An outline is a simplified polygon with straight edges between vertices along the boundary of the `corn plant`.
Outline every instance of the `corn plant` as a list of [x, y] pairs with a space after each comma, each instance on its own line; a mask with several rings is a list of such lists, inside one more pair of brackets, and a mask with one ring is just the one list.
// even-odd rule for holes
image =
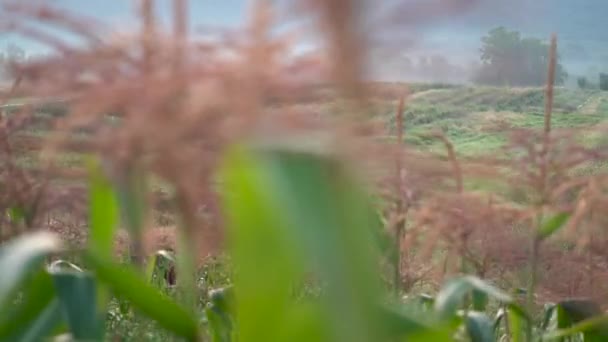
[[[94, 168], [90, 182], [90, 238], [87, 248], [79, 253], [82, 264], [77, 265], [63, 260], [46, 263], [51, 255], [61, 255], [65, 250], [56, 236], [44, 232], [23, 236], [4, 244], [0, 253], [0, 311], [0, 341], [34, 341], [60, 336], [79, 341], [101, 341], [106, 339], [104, 326], [111, 297], [118, 297], [141, 315], [149, 317], [176, 336], [191, 341], [210, 340], [219, 342], [232, 341], [520, 341], [561, 340], [600, 341], [607, 338], [608, 319], [594, 303], [586, 301], [567, 301], [548, 305], [539, 323], [510, 295], [473, 276], [452, 278], [435, 296], [419, 296], [397, 299], [390, 295], [389, 286], [381, 280], [378, 266], [381, 244], [379, 219], [364, 189], [338, 158], [305, 149], [251, 146], [236, 147], [227, 155], [221, 171], [223, 200], [229, 235], [229, 251], [234, 261], [235, 275], [232, 286], [212, 290], [205, 308], [195, 312], [153, 284], [175, 260], [168, 252], [155, 253], [145, 271], [114, 260], [111, 249], [120, 210], [114, 187]], [[310, 282], [312, 278], [321, 288], [319, 296], [294, 297], [293, 288]], [[547, 222], [542, 231], [544, 237], [564, 223], [561, 217]]]

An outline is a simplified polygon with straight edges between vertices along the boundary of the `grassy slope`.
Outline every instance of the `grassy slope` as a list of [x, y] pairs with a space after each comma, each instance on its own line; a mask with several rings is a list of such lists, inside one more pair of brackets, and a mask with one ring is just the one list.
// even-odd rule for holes
[[[544, 120], [543, 114], [544, 98], [543, 90], [538, 88], [514, 89], [481, 87], [464, 87], [451, 89], [432, 90], [416, 94], [412, 98], [406, 111], [407, 141], [423, 149], [434, 151], [442, 148], [437, 141], [425, 137], [425, 133], [437, 129], [442, 129], [454, 144], [457, 152], [463, 156], [478, 156], [491, 153], [504, 144], [508, 130], [514, 128], [542, 128]], [[595, 91], [587, 91], [560, 89], [556, 92], [553, 126], [557, 128], [584, 127], [597, 125], [608, 118], [608, 96]], [[384, 117], [390, 128], [394, 126], [394, 113], [388, 112]]]
[[[450, 86], [439, 84], [416, 84], [410, 86], [411, 97], [407, 104], [406, 118], [406, 141], [420, 149], [440, 153], [444, 152], [443, 146], [435, 139], [424, 136], [428, 132], [439, 129], [445, 132], [454, 145], [457, 153], [461, 156], [477, 157], [492, 153], [501, 147], [506, 141], [508, 130], [512, 128], [542, 128], [543, 122], [544, 92], [539, 88], [505, 88]], [[608, 119], [608, 95], [594, 90], [585, 91], [568, 89], [558, 89], [556, 93], [553, 120], [554, 127], [561, 128], [594, 126]], [[394, 135], [394, 113], [397, 97], [401, 94], [402, 84], [372, 84], [372, 91], [375, 95], [375, 104], [374, 117], [385, 122]], [[49, 121], [49, 114], [39, 113], [35, 121], [18, 134], [29, 138], [23, 149], [19, 148], [19, 162], [28, 167], [37, 167], [36, 151], [43, 145], [30, 140], [36, 137], [44, 139], [52, 125]], [[74, 137], [73, 150], [57, 157], [57, 165], [70, 168], [80, 168], [84, 166], [84, 155], [77, 149], [82, 146], [82, 137]], [[330, 99], [326, 99], [305, 104], [323, 112], [331, 112], [337, 104]], [[591, 142], [599, 141], [600, 136], [585, 137]]]
[[[443, 131], [453, 144], [460, 159], [500, 155], [496, 152], [507, 143], [509, 131], [516, 128], [540, 129], [543, 125], [544, 90], [540, 88], [506, 88], [450, 86], [439, 84], [416, 84], [409, 87], [411, 96], [408, 102], [405, 118], [406, 142], [416, 148], [445, 156], [445, 147], [437, 138], [429, 137], [428, 133], [438, 129]], [[555, 128], [592, 127], [608, 120], [608, 94], [593, 90], [557, 89], [552, 123]], [[41, 164], [38, 152], [52, 128], [52, 116], [42, 110], [29, 125], [14, 135], [13, 140], [18, 164], [34, 170], [41, 169]], [[86, 176], [85, 167], [86, 133], [74, 135], [66, 151], [57, 155], [53, 172], [57, 186], [62, 187], [66, 185], [81, 187], [85, 185], [81, 179]], [[371, 85], [374, 106], [371, 115], [386, 124], [390, 132], [389, 140], [395, 136], [394, 113], [398, 96], [403, 93], [403, 84], [376, 83]], [[326, 96], [310, 99], [301, 105], [330, 115], [340, 105], [330, 93]], [[469, 187], [480, 190], [486, 189], [504, 193], [504, 185], [488, 184], [484, 181], [468, 177], [464, 179]], [[608, 166], [601, 163], [590, 163], [579, 171], [585, 173], [595, 173], [608, 171]], [[587, 143], [596, 144], [606, 140], [602, 134], [590, 133], [582, 137]], [[154, 182], [155, 190], [166, 190], [161, 182]]]

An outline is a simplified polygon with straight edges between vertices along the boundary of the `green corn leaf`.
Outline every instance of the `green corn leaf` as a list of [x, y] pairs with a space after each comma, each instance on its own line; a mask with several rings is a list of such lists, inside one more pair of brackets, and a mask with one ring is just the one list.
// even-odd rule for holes
[[[565, 329], [573, 325], [573, 321], [570, 316], [564, 308], [564, 307], [559, 304], [555, 306], [554, 315], [554, 321], [555, 321], [554, 325], [553, 330], [556, 330]], [[566, 338], [560, 338], [557, 340], [562, 341], [566, 340], [564, 339]]]
[[129, 267], [124, 267], [111, 260], [105, 259], [92, 253], [87, 253], [84, 257], [101, 282], [109, 287], [115, 295], [127, 300], [138, 310], [145, 315], [154, 320], [161, 326], [181, 337], [185, 338], [190, 341], [197, 341], [199, 334], [198, 320], [187, 312], [188, 311], [161, 293], [149, 283], [140, 277], [137, 271]]
[[555, 215], [542, 224], [537, 233], [537, 239], [543, 240], [549, 237], [555, 233], [564, 226], [571, 216], [570, 213], [562, 212], [564, 213], [559, 213]]
[[445, 324], [436, 321], [434, 316], [430, 315], [422, 315], [420, 311], [406, 305], [393, 305], [389, 304], [380, 306], [376, 314], [379, 319], [383, 321], [388, 329], [388, 335], [387, 333], [381, 341], [409, 341], [420, 342], [425, 341], [452, 342], [454, 328], [451, 324]]
[[511, 340], [513, 342], [522, 342], [526, 341], [526, 333], [528, 325], [530, 322], [527, 317], [523, 311], [520, 307], [513, 305], [507, 306], [507, 318]]
[[89, 184], [89, 237], [88, 241], [90, 249], [96, 253], [105, 257], [111, 257], [113, 253], [113, 246], [115, 231], [118, 221], [118, 205], [115, 193], [112, 185], [108, 179], [104, 176], [100, 167], [93, 162], [90, 162], [89, 171], [90, 175]]
[[232, 322], [224, 313], [217, 309], [212, 307], [208, 307], [205, 311], [212, 337], [212, 342], [230, 342], [232, 339], [233, 329]]
[[496, 314], [495, 319], [494, 317], [493, 330], [495, 335], [498, 334], [500, 328], [500, 324], [504, 321], [507, 314], [507, 310], [506, 312], [505, 308], [500, 308]]
[[56, 291], [63, 311], [67, 320], [71, 335], [77, 340], [102, 340], [103, 332], [103, 321], [96, 306], [96, 286], [94, 278], [90, 274], [83, 272], [59, 272], [52, 275]]
[[601, 315], [581, 321], [578, 323], [566, 328], [553, 330], [548, 332], [543, 335], [543, 341], [554, 341], [569, 337], [575, 336], [580, 334], [584, 334], [584, 340], [593, 342], [598, 341], [606, 341], [608, 337], [607, 329], [608, 325], [608, 316], [604, 315]]
[[41, 268], [30, 278], [24, 284], [21, 288], [22, 292], [22, 298], [18, 303], [11, 305], [2, 307], [0, 318], [0, 341], [37, 341], [48, 335], [61, 319], [59, 305], [56, 299], [51, 276]]
[[423, 307], [423, 308], [427, 309], [431, 309], [434, 305], [435, 301], [435, 298], [434, 297], [427, 294], [422, 294], [418, 296], [417, 295], [418, 300]]
[[491, 342], [495, 341], [494, 330], [494, 325], [492, 321], [488, 316], [481, 312], [471, 311], [467, 313], [465, 321], [467, 331], [470, 337], [472, 342]]
[[487, 293], [484, 292], [473, 288], [472, 293], [472, 300], [473, 310], [481, 312], [485, 310], [489, 300]]
[[[133, 240], [131, 244], [140, 243], [144, 228], [144, 222], [146, 214], [146, 202], [147, 180], [144, 172], [137, 164], [133, 163], [126, 166], [116, 179], [117, 187], [116, 186], [117, 195], [121, 210], [121, 214]], [[144, 257], [142, 256], [135, 256], [138, 258]], [[136, 261], [144, 261], [139, 259]]]
[[55, 235], [45, 232], [26, 235], [18, 238], [10, 242], [0, 250], [0, 269], [3, 273], [0, 279], [0, 310], [6, 307], [6, 302], [27, 276], [41, 267], [44, 259], [47, 255], [60, 249], [60, 241]]
[[[549, 336], [560, 331], [567, 331], [577, 324], [593, 319], [597, 317], [602, 317], [603, 313], [598, 304], [590, 300], [573, 299], [560, 302], [553, 306], [550, 323], [545, 331]], [[572, 334], [577, 334], [582, 333], [585, 341], [602, 341], [608, 338], [608, 323], [598, 324], [592, 327], [584, 326], [585, 330]], [[566, 336], [558, 336], [553, 339], [559, 341], [566, 341]]]
[[234, 334], [233, 311], [235, 306], [233, 288], [231, 287], [210, 290], [209, 293], [210, 302], [206, 310], [206, 314], [212, 334], [213, 342], [227, 342], [232, 340], [232, 335]]
[[432, 325], [426, 322], [423, 322], [409, 314], [407, 311], [395, 306], [381, 306], [378, 314], [390, 330], [390, 336], [396, 339], [406, 336], [411, 337], [417, 335], [441, 331], [438, 327]]
[[548, 328], [549, 329], [550, 325], [554, 319], [552, 318], [555, 316], [555, 312], [557, 307], [557, 305], [552, 303], [548, 303], [544, 305], [542, 318], [541, 329], [546, 332]]
[[594, 317], [599, 316], [603, 314], [601, 307], [595, 302], [590, 300], [580, 299], [568, 299], [570, 300], [565, 300], [558, 303], [557, 306], [562, 309], [572, 323], [577, 323], [584, 320]]
[[[376, 341], [384, 328], [372, 312], [382, 296], [382, 289], [376, 266], [378, 254], [371, 241], [375, 239], [374, 229], [380, 229], [378, 219], [367, 197], [338, 160], [305, 150], [265, 148], [233, 151], [225, 165], [222, 176], [227, 182], [224, 190], [234, 261], [239, 267], [235, 280], [239, 337], [245, 340], [259, 340], [272, 341], [278, 338], [271, 327], [283, 324], [291, 301], [290, 290], [292, 283], [299, 281], [305, 270], [314, 272], [326, 286], [321, 303], [324, 307], [334, 338], [339, 341]], [[268, 320], [259, 320], [260, 315]]]
[[36, 342], [44, 340], [61, 322], [62, 318], [60, 305], [58, 299], [56, 297], [47, 305], [42, 310], [20, 335], [11, 337], [8, 341], [21, 342]]
[[209, 296], [211, 305], [221, 311], [229, 314], [233, 312], [235, 305], [234, 290], [232, 286], [226, 287], [209, 291]]
[[180, 288], [180, 303], [186, 307], [194, 314], [197, 309], [196, 304], [198, 299], [197, 294], [198, 290], [196, 278], [196, 245], [191, 242], [192, 237], [190, 233], [187, 233], [192, 230], [188, 227], [184, 226], [185, 222], [181, 222], [177, 233], [178, 241], [178, 251], [176, 261], [176, 270], [180, 277], [179, 283], [178, 284]]
[[319, 303], [313, 301], [291, 306], [286, 313], [285, 325], [279, 328], [279, 341], [331, 341], [331, 336], [327, 335], [330, 331], [327, 327], [327, 321], [322, 320], [325, 315], [322, 308]]
[[174, 257], [169, 251], [163, 250], [159, 250], [153, 255], [149, 257], [146, 268], [146, 278], [150, 283], [154, 283], [158, 286], [162, 285], [164, 280], [163, 276], [170, 268], [175, 266], [176, 262]]
[[276, 172], [272, 174], [275, 181], [276, 198], [287, 215], [288, 224], [285, 228], [289, 228], [300, 246], [305, 257], [302, 261], [320, 277], [326, 284], [323, 300], [337, 338], [347, 341], [366, 340], [378, 340], [383, 324], [373, 313], [382, 295], [382, 288], [376, 265], [379, 256], [378, 251], [370, 244], [380, 227], [378, 219], [368, 197], [340, 162], [330, 157], [295, 151], [268, 152], [265, 158], [272, 170]]
[[158, 254], [156, 253], [154, 254], [148, 258], [146, 266], [145, 275], [146, 279], [151, 283], [155, 283], [155, 276], [159, 273], [157, 272], [159, 263], [158, 258]]
[[[93, 161], [89, 161], [89, 231], [88, 248], [95, 253], [106, 258], [111, 258], [113, 255], [113, 250], [115, 233], [119, 218], [119, 210], [116, 195], [110, 182], [104, 175], [101, 166]], [[108, 303], [110, 298], [107, 289], [102, 286], [98, 286], [96, 297], [98, 302], [97, 307], [100, 314], [106, 311]]]
[[451, 319], [464, 302], [465, 297], [474, 290], [502, 303], [512, 303], [512, 299], [509, 295], [498, 289], [486, 283], [478, 278], [470, 276], [466, 276], [464, 277], [456, 278], [449, 281], [441, 290], [437, 296], [435, 302], [435, 308], [442, 319]]
[[281, 207], [272, 194], [277, 190], [263, 164], [258, 162], [243, 151], [236, 151], [230, 154], [221, 174], [226, 183], [223, 198], [228, 223], [229, 239], [233, 262], [238, 265], [239, 271], [235, 273], [234, 290], [237, 298], [236, 313], [238, 321], [238, 337], [244, 341], [279, 341], [279, 332], [276, 327], [290, 324], [285, 321], [291, 302], [291, 286], [293, 281], [302, 271], [302, 265], [297, 262], [296, 249], [291, 247], [297, 242], [284, 227]]
[[48, 271], [51, 273], [55, 273], [64, 271], [68, 271], [83, 272], [83, 270], [78, 266], [70, 262], [63, 260], [54, 260], [48, 267]]
[[15, 223], [25, 222], [25, 212], [22, 208], [18, 206], [15, 206], [8, 209], [8, 213], [11, 220]]

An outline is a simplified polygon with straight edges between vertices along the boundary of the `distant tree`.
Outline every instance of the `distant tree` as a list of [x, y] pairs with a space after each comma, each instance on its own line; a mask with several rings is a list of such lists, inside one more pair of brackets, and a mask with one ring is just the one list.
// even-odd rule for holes
[[[533, 38], [523, 38], [518, 31], [510, 31], [503, 27], [492, 29], [482, 40], [482, 46], [480, 50], [480, 57], [482, 64], [475, 77], [475, 81], [483, 84], [513, 86], [540, 86], [546, 82], [549, 56], [549, 45], [541, 40]], [[562, 85], [567, 78], [567, 74], [559, 60], [559, 55], [556, 71], [556, 84]]]
[[600, 73], [599, 76], [599, 88], [604, 91], [608, 91], [608, 74], [604, 73]]
[[577, 78], [577, 83], [580, 89], [585, 89], [589, 88], [589, 84], [587, 78], [583, 76]]

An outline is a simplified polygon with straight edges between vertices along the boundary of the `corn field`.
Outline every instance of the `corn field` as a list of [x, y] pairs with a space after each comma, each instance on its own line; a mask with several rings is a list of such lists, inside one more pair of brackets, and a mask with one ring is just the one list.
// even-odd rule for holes
[[[408, 124], [418, 118], [407, 107], [424, 90], [403, 84], [383, 85], [365, 81], [366, 50], [376, 42], [364, 33], [391, 29], [391, 22], [368, 23], [362, 2], [351, 0], [298, 0], [287, 3], [291, 13], [309, 25], [303, 32], [276, 32], [283, 19], [274, 1], [252, 1], [247, 22], [238, 31], [209, 29], [210, 40], [190, 32], [188, 0], [171, 0], [171, 25], [160, 25], [153, 0], [136, 1], [137, 29], [115, 33], [96, 20], [43, 2], [1, 0], [0, 32], [20, 35], [52, 48], [54, 54], [9, 66], [13, 86], [1, 91], [0, 155], [0, 341], [355, 341], [608, 341], [608, 262], [605, 208], [608, 200], [606, 172], [588, 172], [590, 166], [608, 161], [604, 142], [590, 142], [585, 137], [604, 135], [605, 125], [589, 127], [553, 127], [558, 38], [551, 37], [541, 128], [517, 127], [509, 130], [507, 143], [490, 156], [462, 156], [444, 128], [414, 136]], [[293, 48], [312, 32], [324, 43], [320, 50], [293, 56]], [[434, 0], [456, 16], [467, 1]], [[418, 6], [420, 17], [409, 15], [413, 26], [438, 14]], [[82, 41], [74, 46], [54, 30], [65, 30]], [[409, 142], [435, 142], [440, 149], [429, 151]], [[378, 111], [391, 112], [385, 123], [373, 118]], [[330, 102], [330, 113], [321, 113], [314, 104]]]

